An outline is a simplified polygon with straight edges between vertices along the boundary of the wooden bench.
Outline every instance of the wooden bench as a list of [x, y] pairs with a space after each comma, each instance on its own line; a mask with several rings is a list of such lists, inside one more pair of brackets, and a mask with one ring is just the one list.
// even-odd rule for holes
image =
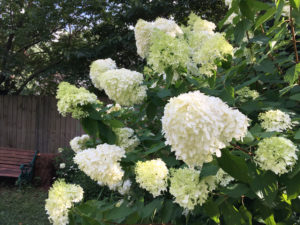
[[38, 154], [38, 151], [33, 151], [2, 147], [0, 147], [0, 177], [7, 177], [18, 178], [17, 183], [20, 184], [24, 182], [29, 181], [33, 178], [34, 166], [36, 158]]

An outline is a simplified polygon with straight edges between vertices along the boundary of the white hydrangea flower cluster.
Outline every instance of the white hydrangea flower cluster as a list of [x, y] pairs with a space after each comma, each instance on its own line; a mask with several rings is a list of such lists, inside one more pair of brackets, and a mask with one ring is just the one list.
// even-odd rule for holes
[[123, 177], [124, 173], [121, 167], [119, 162], [121, 158], [125, 157], [125, 151], [121, 147], [114, 145], [105, 144], [101, 144], [96, 147], [96, 149], [91, 148], [77, 153], [74, 158], [74, 162], [78, 165], [79, 169], [81, 170], [101, 185], [107, 185], [111, 190], [115, 190], [118, 186], [119, 187]]
[[144, 188], [145, 189], [149, 192], [155, 197], [156, 197], [162, 194], [160, 193], [164, 191], [167, 189], [167, 181], [169, 172], [168, 169], [165, 164], [161, 159], [157, 159], [153, 160], [149, 160], [144, 162], [138, 161], [136, 164], [135, 170], [136, 176], [136, 182], [139, 183], [140, 187]]
[[216, 181], [215, 177], [211, 176], [205, 177], [200, 180], [200, 171], [188, 168], [182, 168], [178, 169], [171, 169], [170, 186], [169, 191], [175, 198], [174, 202], [178, 203], [182, 207], [190, 211], [192, 211], [196, 205], [202, 205], [208, 199], [209, 193], [213, 191], [216, 187]]
[[58, 111], [64, 116], [68, 115], [67, 114], [67, 113], [71, 113], [73, 118], [80, 119], [88, 116], [88, 112], [84, 111], [81, 106], [92, 104], [100, 103], [99, 99], [98, 101], [96, 95], [81, 87], [79, 88], [66, 82], [61, 82], [58, 87], [56, 98], [58, 99], [58, 104], [57, 102]]
[[254, 159], [257, 164], [264, 170], [270, 170], [279, 175], [286, 173], [291, 171], [296, 162], [298, 158], [296, 154], [298, 150], [296, 146], [290, 140], [283, 137], [272, 137], [270, 138], [266, 138], [258, 143], [258, 149], [256, 150]]
[[71, 149], [75, 152], [76, 152], [76, 153], [81, 151], [85, 149], [85, 143], [90, 139], [89, 135], [85, 135], [87, 134], [77, 137], [73, 138], [70, 142]]
[[285, 113], [280, 110], [270, 110], [259, 114], [258, 118], [261, 122], [261, 126], [267, 131], [274, 131], [281, 132], [288, 129], [292, 129], [295, 123], [293, 123], [290, 117], [287, 113]]
[[[135, 104], [140, 104], [145, 99], [147, 87], [144, 85], [142, 85], [143, 81], [143, 74], [138, 72], [125, 69], [117, 69], [115, 63], [110, 59], [106, 59], [104, 60], [98, 60], [92, 63], [91, 68], [90, 75], [93, 82], [96, 87], [101, 90], [103, 89], [110, 99], [114, 100], [117, 103], [124, 106], [131, 106]], [[104, 66], [106, 62], [108, 65]]]
[[109, 98], [113, 100], [117, 103], [124, 106], [131, 106], [135, 104], [141, 104], [146, 97], [146, 93], [147, 87], [144, 85], [142, 85], [143, 81], [143, 74], [138, 72], [125, 69], [117, 69], [115, 70], [110, 70], [102, 74], [100, 78], [102, 86]]
[[163, 133], [166, 139], [166, 144], [171, 145], [171, 151], [174, 151], [177, 158], [182, 160], [190, 167], [198, 166], [200, 167], [206, 162], [210, 162], [213, 158], [211, 157], [215, 154], [219, 157], [221, 154], [220, 149], [226, 147], [232, 139], [240, 140], [246, 135], [249, 119], [243, 114], [237, 110], [231, 108], [220, 99], [216, 97], [207, 96], [198, 91], [194, 91], [171, 98], [164, 109], [164, 114], [162, 118], [162, 127]]
[[153, 22], [148, 22], [141, 19], [139, 20], [138, 21], [134, 29], [136, 42], [137, 49], [137, 53], [143, 58], [147, 57], [149, 53], [151, 39], [153, 31], [158, 30], [159, 30], [171, 37], [175, 37], [175, 36], [183, 33], [179, 26], [172, 20], [168, 20], [163, 18], [158, 18]]
[[216, 175], [216, 183], [222, 185], [220, 186], [226, 187], [230, 182], [234, 180], [234, 178], [227, 173], [222, 169], [219, 169]]
[[67, 184], [64, 180], [57, 180], [49, 190], [48, 199], [46, 199], [45, 209], [49, 217], [50, 222], [54, 225], [65, 225], [69, 223], [68, 216], [69, 209], [73, 206], [74, 203], [80, 202], [83, 198], [83, 189], [78, 185], [71, 184]]
[[251, 90], [248, 86], [242, 88], [237, 91], [236, 92], [236, 93], [239, 98], [241, 102], [245, 102], [249, 100], [250, 99], [255, 99], [259, 97], [259, 93], [255, 90]]
[[114, 129], [114, 131], [117, 137], [116, 144], [117, 145], [123, 148], [127, 152], [129, 152], [135, 149], [140, 143], [140, 142], [137, 136], [135, 135], [134, 134], [134, 130], [130, 128], [126, 127], [124, 128], [118, 128]]
[[123, 184], [118, 187], [118, 191], [121, 195], [125, 195], [129, 193], [132, 183], [129, 179], [128, 179], [124, 181]]
[[99, 74], [101, 74], [109, 70], [112, 70], [117, 69], [116, 63], [110, 58], [106, 59], [100, 59], [93, 62], [92, 63], [90, 66], [90, 77], [95, 87], [99, 89], [100, 90], [102, 90], [101, 81], [101, 79], [99, 79]]

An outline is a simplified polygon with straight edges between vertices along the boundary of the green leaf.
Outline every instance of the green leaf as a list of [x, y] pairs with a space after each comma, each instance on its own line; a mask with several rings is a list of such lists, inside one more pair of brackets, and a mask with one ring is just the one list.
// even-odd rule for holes
[[84, 118], [80, 120], [83, 130], [90, 136], [94, 138], [99, 138], [99, 130], [98, 121], [88, 118]]
[[251, 179], [250, 178], [248, 174], [248, 168], [246, 163], [244, 159], [240, 157], [234, 155], [229, 152], [229, 151], [225, 149], [223, 150], [222, 151], [222, 156], [218, 158], [217, 159], [219, 166], [226, 172], [236, 179], [246, 183], [249, 183]]
[[122, 205], [119, 207], [115, 207], [110, 210], [105, 212], [105, 214], [104, 219], [109, 221], [114, 222], [114, 221], [119, 223], [125, 220], [127, 216], [128, 216], [136, 211], [136, 208], [131, 208], [127, 206], [128, 204], [127, 200], [126, 202], [125, 200]]
[[106, 143], [111, 144], [115, 144], [116, 140], [116, 136], [114, 132], [112, 131], [111, 127], [110, 127], [102, 122], [103, 121], [98, 121], [98, 126], [100, 131], [99, 135], [101, 140]]
[[251, 27], [251, 21], [250, 21], [246, 19], [244, 19], [237, 23], [237, 24], [234, 30], [234, 38], [237, 44], [240, 44], [243, 39], [245, 35], [247, 30]]
[[241, 215], [240, 213], [239, 215], [239, 210], [236, 209], [234, 205], [229, 203], [225, 201], [221, 206], [222, 215], [225, 221], [225, 224], [228, 225], [242, 225], [247, 224], [246, 222]]
[[298, 130], [295, 134], [294, 139], [295, 139], [299, 140], [300, 138], [300, 129], [298, 129]]
[[300, 101], [300, 93], [290, 96], [290, 99], [298, 101]]
[[163, 201], [165, 200], [162, 199], [154, 199], [153, 201], [142, 208], [140, 212], [141, 212], [141, 217], [144, 218], [148, 218], [152, 216], [153, 214], [161, 209], [163, 205]]
[[235, 198], [239, 198], [243, 195], [244, 195], [249, 191], [249, 187], [247, 185], [240, 183], [236, 184], [235, 184], [228, 186], [222, 190], [222, 192], [230, 197]]
[[269, 216], [269, 217], [264, 220], [266, 224], [267, 225], [276, 225], [275, 218], [274, 220], [274, 215], [273, 214]]
[[124, 127], [124, 125], [121, 121], [117, 120], [105, 120], [106, 124], [107, 122], [111, 127], [115, 128], [119, 128]]
[[295, 8], [299, 9], [300, 5], [300, 0], [290, 0], [291, 5]]
[[208, 200], [207, 200], [203, 206], [205, 213], [212, 219], [217, 223], [221, 222], [219, 221], [220, 213], [218, 205], [214, 202], [212, 198]]
[[273, 7], [269, 9], [266, 12], [256, 20], [255, 27], [255, 31], [258, 28], [265, 22], [272, 18], [274, 14], [275, 14], [277, 9], [275, 8], [277, 7]]
[[245, 137], [244, 137], [242, 142], [240, 143], [244, 144], [248, 144], [252, 143], [255, 139], [251, 133], [252, 132], [248, 131]]
[[172, 68], [173, 67], [169, 67], [165, 69], [166, 77], [166, 88], [169, 88], [172, 82], [174, 74], [174, 72]]
[[255, 192], [259, 199], [263, 200], [266, 204], [268, 206], [273, 207], [274, 205], [274, 199], [276, 198], [278, 190], [278, 185], [276, 175], [268, 171], [256, 176], [250, 184], [252, 190]]
[[242, 15], [243, 15], [247, 18], [253, 21], [254, 19], [255, 12], [252, 9], [249, 3], [249, 1], [245, 0], [241, 0], [239, 5]]
[[172, 200], [168, 199], [164, 201], [163, 207], [161, 211], [161, 219], [163, 223], [169, 223], [171, 221], [172, 217], [172, 213], [175, 206]]
[[284, 76], [284, 80], [290, 84], [288, 85], [293, 85], [296, 80], [297, 80], [300, 75], [300, 63], [297, 64], [293, 66], [294, 67], [289, 68]]
[[289, 199], [294, 199], [298, 197], [300, 193], [300, 173], [298, 173], [298, 174], [294, 176], [294, 177], [290, 179], [286, 179], [285, 181], [287, 194]]
[[170, 90], [168, 89], [163, 89], [157, 92], [157, 96], [160, 98], [163, 98], [167, 97], [172, 96], [172, 94]]
[[202, 168], [201, 171], [200, 176], [201, 178], [209, 176], [213, 176], [216, 175], [219, 169], [219, 167], [215, 165], [214, 165], [211, 163], [204, 163]]
[[148, 155], [150, 155], [148, 154], [154, 153], [164, 148], [165, 147], [166, 147], [164, 143], [165, 142], [161, 142], [159, 143], [152, 146], [150, 146], [152, 147], [143, 154]]
[[242, 205], [239, 209], [240, 214], [241, 214], [243, 219], [245, 220], [246, 224], [251, 225], [252, 225], [252, 215], [250, 211], [248, 211], [246, 207]]
[[227, 20], [235, 11], [238, 7], [238, 1], [233, 1], [232, 4], [232, 6], [229, 10], [225, 16], [218, 24], [219, 29], [221, 29], [222, 28], [224, 24]]
[[157, 107], [152, 101], [147, 105], [146, 112], [147, 117], [149, 120], [153, 120], [157, 112]]

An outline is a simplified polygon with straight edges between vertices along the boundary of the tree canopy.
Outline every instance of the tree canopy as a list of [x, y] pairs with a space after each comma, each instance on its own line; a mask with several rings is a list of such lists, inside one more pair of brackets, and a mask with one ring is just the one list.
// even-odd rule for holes
[[225, 14], [226, 9], [222, 0], [210, 0], [200, 1], [192, 0], [186, 1], [180, 0], [176, 1], [142, 0], [119, 1], [91, 0], [18, 0], [14, 1], [4, 0], [0, 3], [0, 80], [0, 94], [54, 94], [58, 81], [66, 80], [72, 83], [89, 86], [88, 66], [94, 59], [111, 57], [120, 65], [137, 69], [144, 62], [137, 56], [133, 28], [138, 19], [153, 20], [158, 17], [172, 17], [180, 24], [186, 22], [188, 16], [192, 11], [215, 22]]

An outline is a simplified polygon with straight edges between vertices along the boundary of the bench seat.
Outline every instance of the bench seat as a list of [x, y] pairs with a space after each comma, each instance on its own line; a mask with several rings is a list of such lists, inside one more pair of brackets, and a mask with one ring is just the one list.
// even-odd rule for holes
[[28, 181], [32, 179], [35, 160], [37, 156], [37, 151], [24, 150], [12, 148], [6, 148], [0, 147], [0, 176], [5, 177], [7, 177], [18, 178], [18, 182], [23, 182], [23, 180], [27, 180]]

